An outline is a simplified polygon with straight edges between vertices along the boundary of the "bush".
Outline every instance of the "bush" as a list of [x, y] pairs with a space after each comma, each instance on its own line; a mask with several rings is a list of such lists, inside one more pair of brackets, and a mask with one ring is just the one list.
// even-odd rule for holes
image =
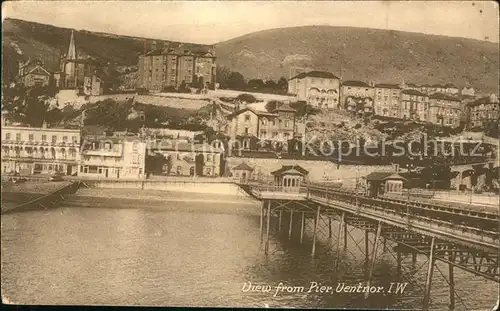
[[168, 87], [164, 87], [162, 91], [165, 92], [173, 93], [177, 92], [177, 89], [173, 86], [166, 86]]
[[236, 99], [247, 103], [253, 103], [257, 102], [257, 100], [253, 95], [244, 93], [237, 96]]

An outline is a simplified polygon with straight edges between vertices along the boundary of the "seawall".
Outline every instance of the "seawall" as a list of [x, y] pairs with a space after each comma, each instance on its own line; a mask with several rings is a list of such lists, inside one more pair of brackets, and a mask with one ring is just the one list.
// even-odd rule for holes
[[121, 181], [103, 180], [101, 181], [85, 181], [85, 184], [92, 188], [123, 189], [161, 190], [166, 191], [190, 193], [194, 195], [197, 193], [204, 194], [216, 194], [225, 195], [242, 196], [250, 198], [250, 196], [243, 191], [240, 187], [232, 183], [203, 182], [187, 181], [152, 181], [148, 180], [142, 181]]
[[246, 158], [244, 157], [228, 157], [227, 162], [230, 170], [242, 162], [249, 164], [254, 170], [254, 174], [261, 175], [265, 177], [271, 177], [270, 173], [282, 167], [282, 165], [299, 165], [309, 171], [309, 179], [312, 181], [320, 181], [325, 180], [325, 177], [330, 180], [342, 179], [344, 186], [355, 186], [356, 176], [360, 178], [369, 174], [375, 171], [392, 171], [393, 167], [389, 165], [382, 166], [348, 165], [338, 164], [326, 161], [308, 160], [278, 159]]
[[[55, 183], [50, 188], [51, 184], [46, 184], [50, 187], [41, 187], [37, 185], [39, 187], [33, 187], [28, 184], [25, 190], [35, 191], [30, 193], [26, 192], [22, 192], [17, 188], [18, 192], [13, 191], [9, 193], [7, 192], [2, 192], [2, 203], [1, 214], [7, 214], [13, 212], [19, 212], [49, 208], [55, 206], [55, 204], [64, 199], [66, 195], [73, 194], [78, 190], [80, 183], [78, 182], [64, 182], [60, 183]], [[4, 196], [8, 194], [11, 195], [11, 202], [4, 202]], [[34, 188], [39, 188], [36, 192]]]

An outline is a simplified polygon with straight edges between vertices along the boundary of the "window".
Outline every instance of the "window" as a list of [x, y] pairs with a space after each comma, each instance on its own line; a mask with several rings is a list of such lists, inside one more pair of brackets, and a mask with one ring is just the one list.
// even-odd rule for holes
[[132, 149], [133, 152], [137, 152], [138, 150], [138, 143], [137, 142], [133, 142]]
[[181, 160], [181, 154], [179, 153], [177, 153], [177, 160]]
[[16, 141], [20, 141], [21, 139], [21, 133], [16, 133]]
[[289, 121], [285, 121], [285, 127], [289, 127]]
[[57, 141], [57, 136], [56, 135], [52, 135], [51, 139], [52, 143], [56, 143]]
[[73, 143], [78, 143], [77, 136], [73, 136], [72, 139]]
[[250, 120], [250, 115], [245, 115], [245, 122], [251, 121]]
[[62, 142], [67, 142], [68, 138], [68, 136], [63, 136], [62, 140], [64, 141]]
[[211, 154], [207, 154], [207, 161], [212, 161], [212, 155]]
[[248, 134], [249, 133], [249, 129], [247, 126], [245, 129], [245, 134]]
[[6, 133], [5, 137], [7, 139], [5, 140], [10, 140], [11, 136], [11, 133]]

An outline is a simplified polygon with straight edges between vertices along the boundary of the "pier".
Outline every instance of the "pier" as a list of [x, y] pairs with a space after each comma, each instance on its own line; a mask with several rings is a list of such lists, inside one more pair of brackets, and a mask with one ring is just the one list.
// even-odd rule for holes
[[[397, 273], [401, 274], [402, 253], [411, 253], [413, 266], [418, 256], [427, 256], [425, 289], [422, 304], [424, 309], [429, 309], [432, 286], [432, 277], [435, 270], [435, 262], [440, 261], [448, 264], [449, 310], [455, 309], [455, 297], [454, 269], [460, 269], [500, 284], [499, 261], [499, 235], [498, 231], [499, 223], [498, 208], [491, 206], [438, 204], [438, 202], [397, 198], [387, 196], [371, 197], [340, 189], [305, 183], [291, 187], [290, 184], [273, 186], [256, 183], [239, 184], [247, 193], [261, 202], [260, 227], [261, 242], [266, 255], [270, 254], [270, 230], [271, 222], [277, 223], [278, 231], [288, 235], [289, 239], [295, 238], [304, 244], [304, 229], [308, 224], [313, 226], [311, 254], [314, 258], [317, 246], [317, 236], [319, 231], [328, 232], [328, 238], [334, 240], [337, 255], [341, 250], [348, 251], [350, 247], [355, 247], [362, 251], [365, 257], [365, 272], [366, 286], [370, 286], [371, 280], [378, 254], [390, 247], [395, 250]], [[350, 232], [354, 227], [364, 231], [364, 243], [354, 240]], [[333, 230], [332, 222], [337, 222], [339, 230]], [[366, 299], [370, 293], [365, 293]]]

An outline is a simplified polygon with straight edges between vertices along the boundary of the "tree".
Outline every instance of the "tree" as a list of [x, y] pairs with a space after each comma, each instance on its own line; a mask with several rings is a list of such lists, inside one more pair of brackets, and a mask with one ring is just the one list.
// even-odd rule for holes
[[282, 102], [275, 100], [270, 100], [266, 105], [265, 107], [268, 112], [272, 112], [273, 111], [277, 108], [282, 104]]
[[224, 89], [228, 87], [228, 83], [229, 77], [231, 73], [231, 70], [226, 67], [222, 66], [217, 66], [216, 70], [216, 74], [217, 80], [219, 84], [219, 87]]
[[288, 82], [286, 78], [285, 77], [281, 77], [278, 81], [277, 83], [277, 87], [284, 93], [287, 93], [288, 91]]
[[272, 80], [267, 80], [265, 83], [265, 87], [269, 88], [274, 90], [278, 88], [278, 85]]
[[299, 117], [303, 117], [309, 115], [316, 115], [319, 111], [319, 109], [312, 107], [314, 106], [309, 105], [304, 101], [296, 101], [298, 102], [293, 102], [289, 105], [297, 111], [297, 116]]
[[236, 97], [237, 100], [248, 103], [253, 103], [257, 102], [257, 100], [254, 95], [243, 93], [245, 94], [241, 94]]
[[248, 87], [251, 89], [255, 90], [259, 90], [265, 87], [265, 84], [262, 79], [252, 79], [248, 81]]
[[186, 82], [183, 80], [180, 85], [178, 89], [178, 92], [183, 93], [189, 93], [191, 92], [189, 88], [187, 86]]
[[246, 89], [247, 86], [244, 79], [243, 75], [238, 72], [231, 72], [228, 77], [227, 80], [227, 88], [237, 90], [242, 90]]
[[195, 174], [198, 176], [203, 176], [204, 159], [204, 155], [200, 153], [195, 156]]
[[98, 102], [90, 109], [88, 109], [87, 117], [84, 124], [95, 125], [100, 125], [107, 126], [113, 130], [122, 130], [126, 129], [127, 125], [127, 119], [131, 107], [131, 103], [120, 104], [111, 99], [106, 99], [106, 100]]

